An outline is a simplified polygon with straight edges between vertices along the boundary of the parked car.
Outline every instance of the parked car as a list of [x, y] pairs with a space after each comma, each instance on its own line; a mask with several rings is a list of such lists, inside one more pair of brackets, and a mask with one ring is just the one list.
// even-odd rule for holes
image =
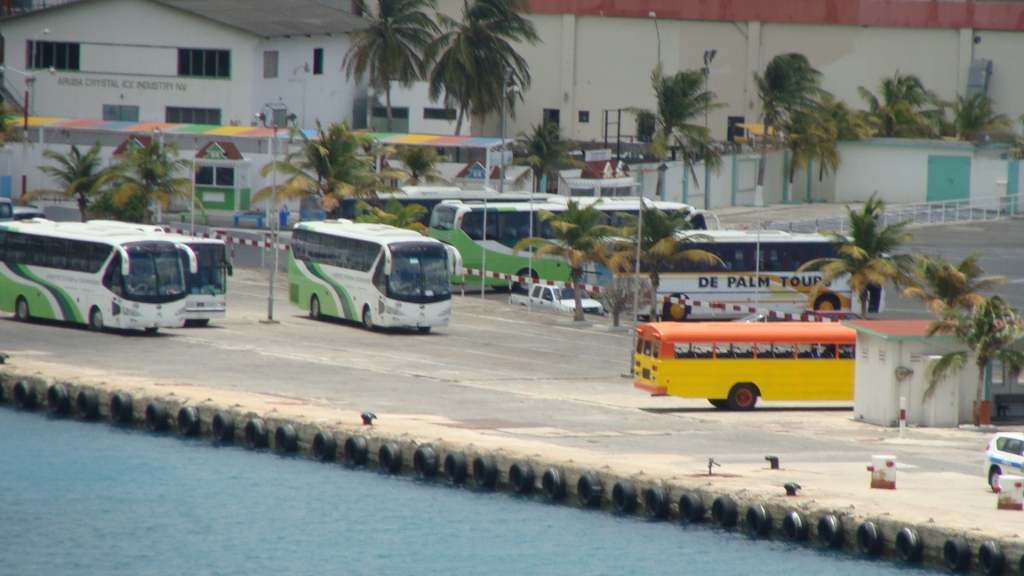
[[[560, 288], [548, 286], [533, 285], [531, 295], [517, 294], [511, 296], [511, 303], [525, 305], [546, 309], [552, 309], [565, 312], [571, 312], [575, 310], [574, 292], [573, 288]], [[589, 296], [586, 292], [581, 292], [581, 305], [585, 313], [601, 315], [604, 313], [602, 304]]]
[[1003, 474], [1013, 473], [1020, 474], [1024, 465], [1024, 433], [1014, 432], [1001, 432], [995, 434], [989, 442], [986, 448], [984, 468], [983, 472], [988, 479], [989, 485], [994, 491], [997, 489], [999, 476]]
[[13, 209], [13, 220], [26, 220], [34, 218], [45, 218], [44, 212], [38, 208], [30, 207], [15, 206]]

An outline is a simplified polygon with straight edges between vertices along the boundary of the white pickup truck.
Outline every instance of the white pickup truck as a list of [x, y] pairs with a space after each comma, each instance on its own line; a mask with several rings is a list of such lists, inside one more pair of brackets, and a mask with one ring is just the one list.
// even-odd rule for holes
[[[572, 288], [560, 288], [548, 286], [534, 285], [530, 295], [522, 294], [514, 294], [511, 298], [511, 303], [525, 306], [529, 305], [533, 307], [556, 310], [564, 312], [573, 312], [575, 309], [574, 292]], [[584, 313], [602, 315], [604, 311], [601, 303], [591, 298], [586, 292], [581, 292], [581, 303]]]

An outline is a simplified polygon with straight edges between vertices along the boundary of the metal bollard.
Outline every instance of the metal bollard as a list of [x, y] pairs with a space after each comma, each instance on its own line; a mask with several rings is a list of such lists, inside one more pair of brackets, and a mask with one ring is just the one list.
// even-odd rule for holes
[[896, 456], [890, 455], [873, 455], [871, 458], [872, 464], [867, 467], [868, 471], [872, 472], [871, 479], [871, 488], [876, 489], [896, 489]]
[[899, 397], [899, 438], [906, 438], [907, 430], [906, 412], [907, 412], [907, 397]]
[[1004, 510], [1024, 510], [1024, 477], [1016, 475], [999, 475], [997, 509]]

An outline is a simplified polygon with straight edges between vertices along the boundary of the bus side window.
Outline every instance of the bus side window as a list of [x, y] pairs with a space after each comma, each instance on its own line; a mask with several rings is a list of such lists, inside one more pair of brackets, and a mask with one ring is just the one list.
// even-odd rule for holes
[[798, 344], [798, 358], [803, 359], [817, 358], [814, 351], [815, 345], [809, 344]]
[[714, 357], [715, 344], [711, 343], [704, 344], [702, 343], [691, 344], [691, 354], [693, 358], [704, 359], [710, 359]]
[[754, 344], [750, 343], [735, 343], [730, 345], [730, 352], [728, 357], [740, 359], [750, 359], [754, 358]]
[[851, 344], [839, 344], [839, 353], [838, 357], [841, 359], [855, 359], [855, 346]]
[[653, 347], [652, 357], [655, 358], [659, 358], [660, 356], [660, 343], [655, 343]]
[[674, 357], [677, 359], [691, 358], [693, 357], [690, 350], [690, 344], [684, 343], [674, 343]]
[[[644, 341], [643, 339], [638, 337], [636, 347], [636, 352], [637, 354], [641, 354], [643, 349]], [[538, 288], [540, 287], [536, 287], [534, 288]], [[535, 293], [536, 295], [536, 290]]]
[[788, 359], [793, 359], [795, 355], [794, 345], [790, 344], [766, 344], [762, 343], [757, 345], [757, 355], [759, 359], [767, 358]]
[[819, 344], [818, 349], [820, 350], [820, 354], [822, 358], [833, 359], [837, 357], [836, 352], [836, 344]]
[[643, 353], [644, 356], [651, 356], [652, 348], [652, 342], [650, 341], [645, 340], [644, 342]]
[[378, 290], [383, 294], [387, 294], [387, 285], [386, 276], [384, 273], [384, 269], [385, 257], [378, 258], [379, 259], [373, 275], [373, 283]]
[[123, 286], [123, 279], [121, 271], [121, 256], [118, 252], [111, 260], [104, 275], [102, 284], [118, 296], [123, 296], [124, 291]]

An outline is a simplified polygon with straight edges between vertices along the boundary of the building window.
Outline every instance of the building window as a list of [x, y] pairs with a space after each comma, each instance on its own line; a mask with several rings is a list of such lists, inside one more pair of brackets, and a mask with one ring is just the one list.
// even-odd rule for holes
[[165, 122], [170, 123], [198, 124], [217, 125], [221, 125], [221, 109], [215, 109], [193, 108], [177, 107], [166, 107]]
[[313, 52], [313, 75], [323, 75], [323, 48], [315, 48]]
[[546, 125], [552, 123], [559, 126], [560, 114], [560, 109], [543, 109], [543, 124]]
[[195, 181], [196, 185], [226, 187], [234, 187], [234, 167], [222, 167], [200, 166], [196, 174]]
[[[392, 107], [392, 118], [395, 119], [407, 120], [409, 109], [405, 108]], [[373, 118], [387, 119], [387, 107], [373, 107]]]
[[423, 108], [423, 118], [426, 120], [439, 120], [452, 121], [456, 120], [457, 113], [455, 109], [435, 108]]
[[589, 111], [584, 111], [582, 110], [578, 112], [578, 123], [589, 123], [590, 117]]
[[205, 77], [230, 78], [230, 51], [226, 50], [192, 49], [178, 49], [178, 76]]
[[139, 106], [117, 105], [110, 105], [104, 104], [102, 108], [103, 112], [103, 120], [108, 121], [139, 122]]
[[80, 43], [41, 41], [28, 40], [26, 47], [26, 66], [30, 69], [47, 69], [52, 67], [56, 70], [80, 70]]
[[263, 78], [278, 78], [278, 51], [264, 51], [263, 56]]

